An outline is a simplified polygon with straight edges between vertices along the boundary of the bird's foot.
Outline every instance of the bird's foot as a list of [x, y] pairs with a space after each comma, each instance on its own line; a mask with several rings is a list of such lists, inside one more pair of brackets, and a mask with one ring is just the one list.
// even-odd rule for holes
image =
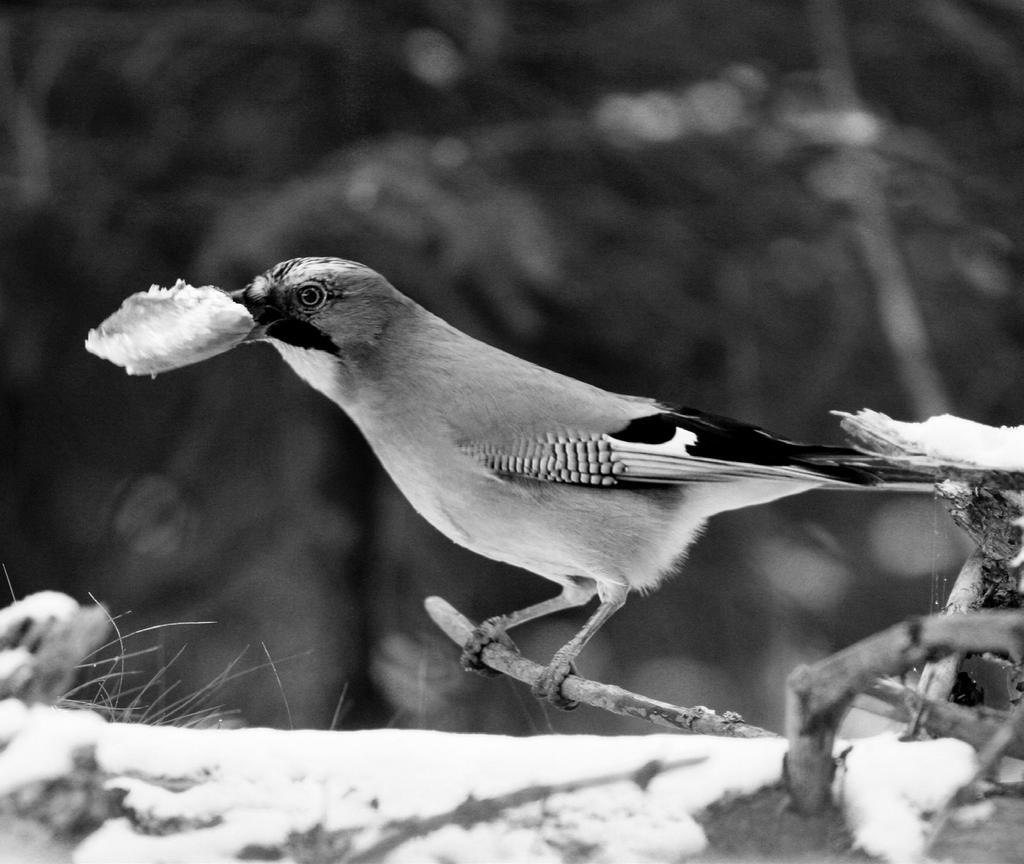
[[555, 707], [564, 710], [574, 710], [580, 704], [567, 698], [562, 694], [562, 686], [568, 676], [576, 672], [574, 663], [569, 659], [560, 653], [556, 653], [547, 667], [532, 685], [532, 693], [538, 698], [546, 700]]
[[464, 645], [460, 660], [464, 670], [476, 672], [487, 677], [497, 677], [503, 673], [489, 667], [483, 662], [482, 653], [487, 646], [493, 643], [499, 643], [514, 651], [519, 651], [505, 631], [504, 622], [500, 615], [486, 620], [474, 629], [469, 639]]

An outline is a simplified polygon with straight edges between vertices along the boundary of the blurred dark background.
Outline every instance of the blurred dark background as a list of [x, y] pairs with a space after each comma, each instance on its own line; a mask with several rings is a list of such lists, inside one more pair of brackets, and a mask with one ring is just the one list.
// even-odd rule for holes
[[[133, 378], [83, 351], [83, 337], [131, 292], [178, 279], [235, 288], [282, 258], [332, 254], [365, 262], [462, 330], [598, 385], [747, 419], [799, 440], [841, 441], [832, 409], [874, 408], [908, 421], [947, 411], [988, 423], [1024, 423], [1024, 323], [1021, 288], [1024, 182], [1024, 6], [1014, 0], [713, 0], [544, 0], [442, 0], [215, 3], [6, 3], [0, 9], [0, 552], [17, 595], [53, 588], [108, 606], [132, 650], [156, 647], [127, 664], [135, 685], [169, 663], [144, 697], [167, 705], [231, 669], [248, 672], [215, 688], [209, 699], [254, 724], [360, 727], [386, 724], [480, 731], [643, 731], [644, 727], [584, 709], [567, 716], [543, 709], [519, 685], [467, 676], [422, 611], [422, 598], [437, 592], [477, 619], [552, 595], [556, 586], [476, 557], [436, 534], [401, 499], [343, 414], [293, 376], [269, 347], [245, 348], [154, 380]], [[817, 493], [717, 518], [677, 579], [626, 606], [582, 657], [581, 672], [684, 705], [704, 703], [777, 728], [787, 670], [938, 602], [966, 553], [962, 539], [930, 497]], [[516, 631], [521, 649], [542, 661], [584, 620], [576, 612]]]

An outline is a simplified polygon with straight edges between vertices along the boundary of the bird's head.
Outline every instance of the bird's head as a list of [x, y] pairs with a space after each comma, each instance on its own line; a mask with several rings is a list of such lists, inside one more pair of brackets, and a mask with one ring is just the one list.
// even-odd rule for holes
[[341, 258], [294, 258], [279, 263], [230, 296], [246, 307], [257, 323], [247, 341], [269, 340], [296, 348], [325, 353], [340, 358], [353, 356], [372, 348], [382, 337], [396, 311], [412, 304], [379, 274], [363, 265]]

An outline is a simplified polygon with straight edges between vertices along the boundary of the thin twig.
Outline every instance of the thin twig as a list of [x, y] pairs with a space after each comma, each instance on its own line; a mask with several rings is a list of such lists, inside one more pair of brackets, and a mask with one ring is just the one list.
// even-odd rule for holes
[[[704, 706], [686, 708], [646, 698], [617, 687], [570, 675], [562, 685], [562, 692], [568, 699], [621, 715], [639, 718], [654, 724], [688, 733], [744, 738], [777, 737], [776, 733], [745, 723], [741, 717], [733, 712], [718, 713]], [[481, 659], [490, 668], [531, 685], [540, 677], [544, 667], [527, 659], [516, 651], [493, 641], [482, 650]], [[474, 629], [473, 623], [440, 597], [427, 597], [424, 606], [435, 624], [460, 646], [469, 641]]]

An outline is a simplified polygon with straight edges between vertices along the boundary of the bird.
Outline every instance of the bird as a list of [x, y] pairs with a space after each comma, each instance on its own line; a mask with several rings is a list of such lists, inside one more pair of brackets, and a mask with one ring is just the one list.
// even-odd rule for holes
[[932, 489], [932, 478], [847, 447], [798, 443], [743, 422], [642, 397], [614, 393], [535, 364], [463, 333], [396, 289], [385, 277], [363, 264], [335, 257], [298, 257], [278, 263], [229, 296], [244, 305], [256, 322], [246, 342], [269, 342], [298, 376], [339, 406], [357, 426], [386, 471], [416, 511], [449, 539], [479, 554], [530, 571], [561, 586], [557, 596], [483, 621], [463, 648], [463, 666], [486, 673], [480, 652], [493, 641], [512, 645], [506, 631], [529, 621], [599, 599], [595, 612], [553, 657], [533, 686], [534, 694], [561, 708], [575, 707], [560, 691], [584, 646], [633, 593], [646, 594], [675, 572], [709, 518], [721, 512], [764, 503], [812, 489]]

